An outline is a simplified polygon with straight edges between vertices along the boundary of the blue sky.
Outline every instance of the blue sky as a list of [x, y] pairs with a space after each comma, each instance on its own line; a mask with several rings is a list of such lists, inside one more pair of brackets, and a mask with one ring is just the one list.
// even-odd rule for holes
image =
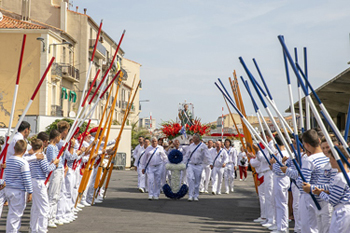
[[[283, 34], [290, 50], [298, 48], [300, 61], [302, 57], [302, 48], [307, 46], [308, 52], [309, 76], [312, 84], [316, 88], [346, 69], [350, 60], [349, 34], [350, 30], [350, 0], [314, 1], [296, 0], [291, 1], [281, 0], [241, 0], [220, 0], [216, 1], [204, 0], [137, 0], [120, 1], [116, 0], [73, 0], [73, 9], [78, 5], [80, 13], [87, 7], [87, 12], [97, 22], [104, 20], [103, 29], [118, 42], [123, 29], [127, 31], [122, 45], [126, 58], [142, 63], [141, 76], [143, 84], [140, 100], [150, 100], [150, 103], [143, 103], [141, 117], [149, 116], [149, 111], [158, 122], [176, 119], [178, 103], [185, 101], [194, 103], [196, 116], [207, 122], [215, 121], [221, 114], [222, 106], [228, 114], [223, 98], [213, 84], [220, 77], [228, 87], [228, 77], [232, 77], [234, 68], [238, 75], [246, 76], [238, 59], [241, 55], [257, 77], [251, 58], [256, 59], [267, 82], [278, 107], [282, 112], [289, 106], [282, 52], [277, 36]], [[248, 115], [252, 115], [254, 111], [250, 101], [242, 87], [244, 101]], [[296, 78], [292, 76], [293, 87], [296, 87]]]

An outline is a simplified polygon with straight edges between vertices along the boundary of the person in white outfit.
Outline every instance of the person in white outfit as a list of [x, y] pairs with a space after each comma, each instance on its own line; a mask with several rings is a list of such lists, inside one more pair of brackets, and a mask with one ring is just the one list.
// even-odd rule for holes
[[221, 193], [222, 182], [225, 169], [228, 160], [228, 156], [227, 153], [225, 149], [220, 147], [222, 145], [221, 141], [217, 141], [215, 144], [215, 150], [212, 150], [211, 153], [213, 161], [212, 165], [210, 165], [210, 166], [212, 170], [212, 194], [214, 195], [218, 194], [219, 196]]
[[141, 159], [141, 166], [142, 172], [143, 174], [147, 173], [148, 181], [149, 196], [148, 199], [151, 200], [153, 199], [158, 201], [160, 193], [161, 177], [164, 162], [166, 162], [168, 158], [164, 151], [163, 147], [158, 145], [157, 138], [153, 137], [151, 140], [151, 146], [149, 146], [146, 150], [144, 155]]
[[[212, 169], [211, 170], [210, 165], [204, 164], [203, 165], [203, 169], [201, 179], [200, 188], [200, 192], [203, 193], [209, 193], [208, 188], [209, 186]], [[214, 143], [211, 139], [210, 141], [209, 139], [207, 147], [208, 146], [209, 153], [210, 152], [213, 150], [215, 150]]]
[[[247, 150], [243, 148], [243, 145], [240, 150], [240, 153], [238, 155], [238, 159], [237, 157], [238, 162], [240, 177], [240, 181], [245, 181], [247, 179], [247, 175], [248, 161], [247, 156], [246, 154]], [[244, 175], [244, 179], [243, 177]]]
[[[138, 190], [142, 193], [143, 193], [147, 190], [146, 185], [146, 174], [144, 174], [142, 173], [141, 164], [141, 160], [144, 155], [146, 150], [150, 144], [150, 140], [147, 138], [144, 139], [142, 136], [142, 146], [139, 145], [135, 148], [134, 153], [134, 159], [135, 157], [134, 165], [136, 170], [138, 174]], [[140, 136], [139, 138], [139, 143], [140, 141]]]
[[186, 163], [187, 170], [186, 171], [189, 188], [189, 196], [188, 201], [198, 201], [200, 181], [201, 181], [201, 176], [203, 168], [203, 164], [212, 164], [213, 161], [208, 149], [208, 148], [204, 143], [200, 141], [200, 134], [193, 134], [193, 143], [187, 147], [185, 157], [184, 155], [184, 160]]
[[226, 150], [228, 158], [227, 159], [227, 163], [224, 170], [225, 192], [225, 194], [229, 194], [230, 190], [232, 192], [234, 192], [234, 186], [235, 172], [237, 169], [237, 151], [233, 146], [232, 148], [232, 144], [231, 140], [227, 139], [225, 139], [224, 145], [224, 149]]

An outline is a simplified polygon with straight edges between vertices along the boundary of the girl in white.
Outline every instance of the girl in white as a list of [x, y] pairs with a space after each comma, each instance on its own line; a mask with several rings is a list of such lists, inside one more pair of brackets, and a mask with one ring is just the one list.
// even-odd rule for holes
[[229, 139], [225, 139], [224, 145], [224, 149], [226, 150], [228, 158], [227, 159], [227, 163], [225, 167], [224, 175], [225, 187], [225, 194], [229, 194], [229, 191], [234, 192], [234, 187], [235, 171], [237, 168], [237, 152], [235, 148], [231, 146], [232, 144], [230, 140]]

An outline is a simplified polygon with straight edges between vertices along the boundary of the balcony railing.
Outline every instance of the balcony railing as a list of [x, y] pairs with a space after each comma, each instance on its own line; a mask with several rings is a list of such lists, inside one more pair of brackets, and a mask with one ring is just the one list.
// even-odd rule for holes
[[[107, 51], [105, 47], [104, 47], [100, 41], [98, 41], [96, 51], [95, 55], [99, 56], [101, 58], [105, 58], [107, 53]], [[90, 39], [89, 42], [89, 46], [91, 51], [92, 51], [95, 45], [95, 43], [96, 39]]]
[[74, 66], [67, 64], [65, 64], [53, 63], [52, 67], [52, 71], [51, 71], [53, 76], [57, 76], [69, 79], [70, 81], [77, 82], [80, 80], [80, 75], [79, 70], [74, 67]]
[[63, 117], [63, 111], [61, 106], [55, 105], [51, 105], [51, 116], [58, 116]]

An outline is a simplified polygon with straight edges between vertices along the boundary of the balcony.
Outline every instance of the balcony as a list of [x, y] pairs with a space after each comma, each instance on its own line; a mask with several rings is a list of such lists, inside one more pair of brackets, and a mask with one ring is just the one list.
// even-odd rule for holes
[[[101, 59], [105, 59], [106, 57], [107, 51], [105, 47], [104, 47], [100, 41], [98, 41], [95, 55], [96, 56]], [[90, 39], [89, 42], [89, 51], [92, 52], [93, 52], [94, 47], [96, 39]]]
[[56, 116], [63, 117], [63, 111], [61, 106], [55, 105], [51, 105], [51, 116]]
[[67, 64], [65, 64], [53, 63], [51, 72], [53, 77], [61, 77], [67, 79], [72, 82], [79, 82], [80, 80], [80, 75], [79, 70], [74, 67], [74, 66]]

